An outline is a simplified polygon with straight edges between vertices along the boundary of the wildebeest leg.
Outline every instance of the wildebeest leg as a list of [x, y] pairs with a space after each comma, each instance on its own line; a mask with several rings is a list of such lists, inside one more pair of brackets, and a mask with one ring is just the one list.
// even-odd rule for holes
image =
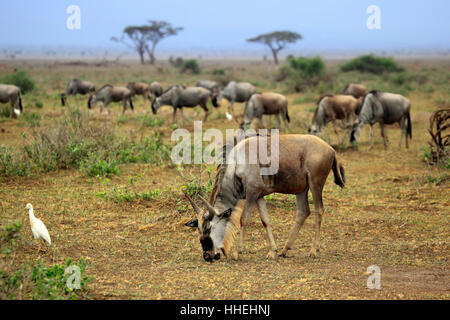
[[257, 117], [259, 124], [260, 128], [265, 128], [265, 126], [263, 122], [262, 115], [258, 117]]
[[373, 126], [371, 125], [370, 125], [370, 145], [369, 149], [370, 151], [373, 147], [374, 141]]
[[313, 178], [308, 174], [308, 182], [310, 187], [314, 202], [315, 208], [315, 235], [313, 241], [311, 250], [309, 254], [310, 257], [316, 257], [319, 250], [319, 242], [320, 230], [323, 212], [322, 192], [323, 186], [313, 182]]
[[380, 123], [381, 136], [383, 137], [384, 147], [386, 150], [387, 148], [387, 139], [385, 130], [384, 125], [385, 124], [380, 122]]
[[243, 211], [240, 222], [241, 224], [241, 229], [237, 253], [235, 251], [233, 258], [236, 259], [238, 258], [238, 254], [241, 254], [243, 251], [243, 243], [245, 235], [245, 228], [248, 223], [250, 216], [251, 213], [253, 209], [256, 204], [256, 198], [249, 195], [249, 194], [253, 193], [248, 191], [247, 192], [247, 197]]
[[296, 221], [294, 226], [291, 231], [287, 241], [280, 255], [285, 258], [287, 253], [292, 247], [298, 234], [298, 233], [307, 217], [310, 215], [310, 210], [308, 200], [308, 193], [309, 189], [307, 186], [304, 191], [296, 195], [297, 210]]
[[15, 99], [11, 98], [10, 101], [11, 110], [10, 113], [10, 118], [17, 118], [17, 117], [14, 111], [15, 107]]
[[176, 123], [176, 117], [177, 109], [179, 108], [175, 107], [174, 106], [173, 117], [173, 123]]
[[228, 107], [232, 116], [234, 116], [233, 112], [233, 108], [234, 100], [233, 100], [231, 101], [230, 102], [229, 107]]
[[127, 108], [128, 101], [126, 100], [128, 99], [123, 99], [123, 107], [122, 116], [124, 114]]
[[405, 144], [407, 149], [408, 147], [408, 134], [406, 132], [406, 117], [402, 117], [399, 122], [401, 129], [401, 133], [400, 137], [399, 148], [401, 148], [402, 140], [403, 136], [405, 136]]
[[281, 124], [280, 121], [280, 117], [278, 116], [281, 116], [277, 113], [278, 114], [275, 114], [277, 129], [280, 129]]
[[202, 121], [206, 122], [209, 115], [209, 111], [206, 105], [206, 103], [201, 105], [202, 109], [205, 111], [204, 120]]
[[274, 259], [277, 255], [275, 254], [277, 250], [273, 235], [271, 229], [271, 224], [266, 205], [264, 198], [261, 198], [257, 200], [258, 212], [259, 210], [261, 220], [263, 225], [266, 230], [270, 247], [267, 257], [268, 258]]

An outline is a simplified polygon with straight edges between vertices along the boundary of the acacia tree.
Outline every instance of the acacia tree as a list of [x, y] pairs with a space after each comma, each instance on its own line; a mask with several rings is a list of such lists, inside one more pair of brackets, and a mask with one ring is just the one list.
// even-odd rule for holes
[[172, 27], [170, 23], [163, 21], [155, 21], [151, 20], [148, 25], [136, 26], [127, 26], [123, 31], [121, 38], [113, 37], [110, 39], [115, 42], [119, 42], [124, 44], [131, 49], [136, 50], [140, 58], [141, 64], [145, 63], [144, 55], [147, 51], [151, 64], [154, 64], [155, 60], [155, 50], [158, 43], [164, 38], [175, 35], [184, 28], [180, 27]]
[[278, 53], [286, 47], [290, 43], [294, 43], [302, 39], [302, 35], [295, 32], [289, 31], [275, 31], [273, 32], [259, 35], [256, 37], [247, 39], [246, 41], [251, 42], [260, 43], [268, 46], [272, 53], [274, 60], [275, 64], [278, 64]]
[[148, 26], [129, 26], [124, 29], [121, 38], [113, 37], [112, 36], [111, 41], [123, 43], [128, 47], [137, 51], [139, 55], [141, 64], [145, 63], [144, 59], [145, 49], [147, 41], [146, 34]]
[[145, 50], [147, 51], [151, 64], [154, 64], [155, 60], [156, 60], [155, 55], [155, 50], [157, 45], [161, 40], [170, 36], [176, 35], [180, 31], [184, 29], [181, 27], [174, 27], [169, 23], [165, 21], [161, 21], [149, 20], [147, 25], [145, 30], [146, 40]]

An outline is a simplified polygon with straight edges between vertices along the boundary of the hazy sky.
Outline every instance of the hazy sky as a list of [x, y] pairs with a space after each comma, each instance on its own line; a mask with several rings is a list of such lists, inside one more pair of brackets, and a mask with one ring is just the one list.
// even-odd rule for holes
[[[182, 26], [186, 28], [177, 36], [163, 41], [158, 48], [164, 50], [183, 49], [194, 50], [211, 48], [238, 49], [260, 49], [257, 44], [246, 43], [245, 39], [259, 34], [276, 30], [291, 30], [301, 33], [305, 39], [290, 47], [294, 49], [344, 49], [450, 49], [450, 0], [325, 0], [321, 1], [283, 0], [221, 0], [217, 1], [211, 0], [125, 0], [41, 0], [37, 1], [25, 0], [4, 1], [0, 0], [0, 47], [22, 46], [47, 46], [104, 47], [119, 46], [110, 41], [111, 36], [119, 36], [126, 25], [143, 24], [149, 19], [170, 21], [174, 26]], [[81, 30], [68, 30], [65, 23], [69, 15], [66, 11], [67, 7], [74, 4], [81, 8]], [[369, 30], [366, 26], [366, 21], [370, 15], [366, 13], [367, 6], [377, 4], [381, 10], [381, 30]]]

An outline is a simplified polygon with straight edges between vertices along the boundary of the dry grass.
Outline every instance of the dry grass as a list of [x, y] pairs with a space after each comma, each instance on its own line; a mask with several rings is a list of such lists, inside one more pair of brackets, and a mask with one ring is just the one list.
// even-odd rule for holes
[[[328, 178], [324, 193], [325, 215], [322, 223], [319, 258], [313, 259], [307, 257], [312, 240], [314, 219], [308, 218], [288, 258], [272, 261], [265, 258], [268, 248], [265, 232], [255, 211], [252, 216], [241, 261], [222, 260], [212, 264], [203, 262], [197, 231], [183, 226], [194, 215], [180, 188], [184, 181], [174, 167], [139, 164], [120, 166], [120, 174], [109, 179], [87, 178], [75, 170], [63, 170], [29, 178], [1, 178], [0, 183], [0, 221], [2, 225], [18, 220], [22, 221], [24, 227], [17, 242], [14, 260], [8, 260], [7, 268], [14, 269], [24, 262], [38, 259], [28, 223], [25, 205], [28, 201], [34, 205], [36, 215], [47, 224], [54, 246], [46, 248], [39, 258], [46, 264], [84, 258], [87, 263], [86, 273], [95, 277], [90, 285], [92, 297], [98, 299], [329, 299], [450, 299], [449, 248], [450, 180], [445, 178], [440, 184], [427, 182], [427, 177], [438, 173], [422, 162], [423, 150], [429, 139], [427, 132], [429, 114], [436, 109], [433, 102], [436, 96], [448, 96], [448, 91], [430, 94], [411, 91], [413, 138], [410, 149], [398, 149], [399, 130], [397, 126], [388, 127], [389, 149], [384, 151], [378, 126], [375, 127], [375, 147], [368, 152], [368, 129], [363, 130], [358, 151], [350, 149], [339, 152], [339, 159], [346, 169], [347, 185], [343, 191]], [[100, 83], [112, 82], [120, 85], [132, 80], [152, 80], [157, 77], [165, 86], [178, 80], [176, 75], [138, 66], [98, 69], [27, 62], [25, 66], [43, 90], [35, 93], [44, 104], [44, 109], [32, 110], [42, 114], [41, 127], [50, 126], [54, 119], [62, 116], [63, 111], [56, 96], [64, 87], [67, 80], [74, 75]], [[291, 196], [275, 195], [268, 203], [276, 243], [281, 250], [294, 223], [295, 203]], [[128, 116], [118, 123], [120, 132], [146, 135], [155, 129], [161, 132], [170, 140], [171, 108], [164, 108], [157, 114], [167, 124], [160, 128], [140, 128], [139, 116], [149, 112], [138, 98], [135, 114]], [[314, 102], [295, 104], [303, 95], [289, 95], [291, 122], [290, 133], [305, 133]], [[0, 143], [18, 147], [24, 143], [21, 132], [31, 136], [32, 130], [21, 120], [4, 119], [0, 124]], [[162, 190], [161, 194], [153, 199], [116, 202], [97, 196], [103, 193], [112, 193], [114, 188], [125, 188], [131, 192]], [[235, 67], [227, 65], [237, 77], [262, 78], [272, 71], [258, 65], [239, 64]], [[382, 275], [381, 290], [368, 290], [366, 268], [374, 264], [380, 266]], [[236, 125], [217, 115], [226, 111], [222, 108], [212, 110], [211, 120], [204, 127], [230, 128]], [[199, 178], [200, 167], [186, 166], [184, 175]], [[110, 121], [106, 114], [98, 115], [98, 108], [90, 112], [94, 122]], [[186, 117], [201, 120], [204, 111], [186, 110]], [[112, 121], [118, 122], [121, 106], [113, 107]], [[328, 130], [325, 135], [334, 144], [341, 140]], [[194, 125], [189, 121], [182, 126], [192, 131]], [[182, 78], [180, 82], [195, 83], [196, 79]], [[260, 90], [266, 90], [266, 83], [261, 83]], [[206, 184], [207, 178], [203, 170], [202, 179]], [[80, 96], [79, 105], [86, 103]]]

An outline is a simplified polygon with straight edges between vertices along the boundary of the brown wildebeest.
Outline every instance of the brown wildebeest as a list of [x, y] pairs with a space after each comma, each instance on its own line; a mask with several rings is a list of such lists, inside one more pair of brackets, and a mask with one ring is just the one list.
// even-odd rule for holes
[[147, 99], [151, 102], [150, 91], [150, 87], [151, 86], [146, 83], [140, 82], [129, 82], [126, 87], [127, 88], [131, 91], [132, 95], [133, 96], [137, 95], [141, 95], [142, 96], [144, 101], [144, 106], [145, 104], [145, 100]]
[[336, 120], [344, 120], [345, 125], [351, 127], [353, 121], [356, 121], [356, 117], [359, 112], [363, 98], [361, 97], [357, 99], [350, 95], [327, 95], [319, 99], [317, 107], [313, 116], [312, 124], [308, 130], [308, 133], [315, 135], [319, 134], [321, 130], [330, 120], [333, 124], [335, 133], [337, 134], [336, 125]]
[[100, 113], [102, 113], [104, 107], [108, 108], [108, 113], [111, 113], [109, 105], [112, 102], [118, 102], [123, 101], [123, 110], [122, 114], [125, 113], [126, 108], [128, 103], [132, 111], [134, 107], [131, 99], [132, 95], [131, 91], [127, 88], [123, 87], [117, 87], [107, 84], [90, 96], [88, 100], [88, 108], [90, 109], [98, 102], [102, 102]]
[[94, 93], [95, 91], [95, 85], [91, 82], [78, 79], [74, 79], [70, 80], [66, 88], [66, 92], [65, 93], [61, 93], [61, 103], [64, 107], [67, 99], [67, 96], [71, 96], [71, 95], [75, 96], [78, 94], [84, 95]]
[[358, 119], [359, 123], [354, 127], [350, 135], [350, 142], [358, 142], [361, 130], [366, 124], [370, 124], [370, 137], [371, 141], [370, 150], [373, 146], [373, 131], [372, 127], [377, 121], [380, 125], [381, 135], [383, 139], [385, 150], [387, 147], [387, 138], [384, 127], [385, 124], [399, 123], [401, 130], [399, 145], [400, 149], [403, 136], [405, 136], [405, 144], [408, 149], [408, 137], [412, 140], [412, 131], [410, 113], [411, 104], [410, 100], [399, 94], [382, 92], [374, 90], [368, 93], [364, 98]]
[[[238, 252], [242, 252], [245, 229], [252, 211], [256, 204], [259, 211], [262, 223], [266, 230], [270, 247], [268, 258], [275, 258], [276, 246], [272, 233], [270, 221], [264, 197], [273, 193], [296, 194], [297, 210], [296, 222], [280, 255], [284, 257], [293, 245], [299, 231], [305, 220], [310, 214], [308, 199], [308, 193], [310, 189], [314, 200], [315, 212], [315, 234], [309, 256], [316, 256], [319, 249], [319, 236], [323, 212], [322, 191], [329, 173], [333, 171], [335, 183], [341, 187], [345, 185], [344, 167], [338, 163], [335, 150], [320, 138], [310, 135], [295, 135], [278, 135], [278, 148], [272, 149], [272, 138], [268, 136], [254, 136], [239, 142], [226, 157], [227, 161], [219, 166], [214, 185], [209, 201], [199, 197], [208, 210], [202, 211], [186, 193], [187, 197], [198, 216], [197, 223], [204, 259], [210, 261], [219, 259], [221, 253], [228, 256], [235, 237], [240, 229], [240, 238]], [[255, 161], [249, 161], [251, 154], [256, 154], [251, 145], [256, 145], [260, 148], [267, 148], [267, 155], [271, 162], [278, 161], [278, 170], [271, 175], [262, 174], [262, 170], [268, 166], [261, 163], [268, 159], [262, 160], [261, 156]], [[238, 258], [236, 251], [232, 257]], [[243, 206], [241, 199], [246, 199]]]
[[290, 120], [287, 107], [288, 107], [288, 101], [286, 97], [280, 94], [276, 93], [269, 92], [267, 93], [257, 93], [253, 94], [245, 106], [244, 113], [244, 123], [240, 125], [244, 130], [248, 129], [252, 122], [254, 118], [257, 118], [261, 126], [264, 127], [262, 120], [262, 115], [275, 115], [277, 123], [277, 128], [280, 129], [280, 115], [281, 113], [286, 129]]
[[347, 95], [351, 95], [357, 98], [364, 96], [367, 94], [367, 90], [365, 86], [357, 84], [351, 83], [344, 89], [343, 94]]
[[12, 85], [0, 84], [0, 103], [6, 103], [10, 102], [11, 109], [10, 112], [10, 117], [12, 118], [16, 118], [17, 116], [15, 109], [16, 104], [18, 103], [19, 110], [18, 114], [23, 111], [20, 87], [19, 89], [17, 86]]

